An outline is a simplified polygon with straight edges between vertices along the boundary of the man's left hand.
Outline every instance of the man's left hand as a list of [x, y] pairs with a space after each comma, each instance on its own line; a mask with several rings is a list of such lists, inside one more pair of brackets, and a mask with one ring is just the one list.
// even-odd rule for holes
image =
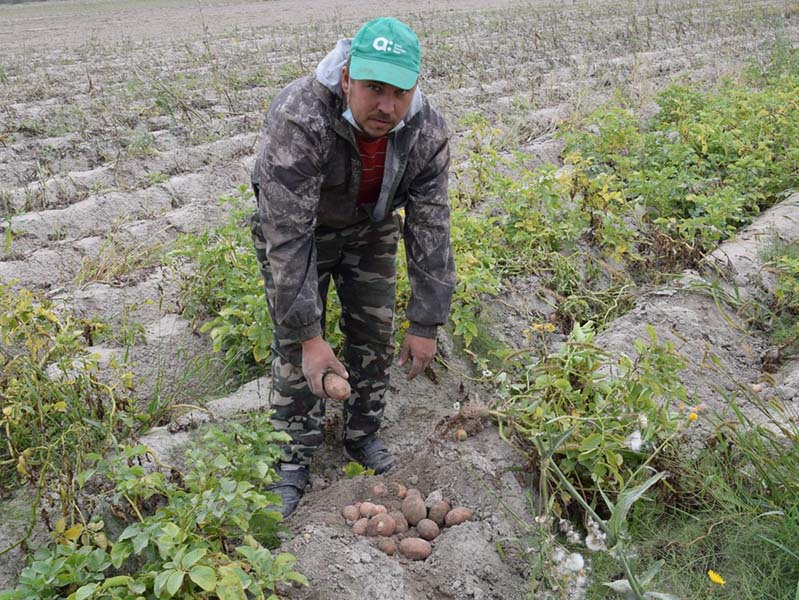
[[398, 363], [400, 367], [404, 366], [411, 357], [412, 359], [412, 364], [410, 369], [407, 374], [407, 379], [411, 380], [427, 368], [436, 352], [436, 340], [410, 334], [406, 334], [401, 349]]

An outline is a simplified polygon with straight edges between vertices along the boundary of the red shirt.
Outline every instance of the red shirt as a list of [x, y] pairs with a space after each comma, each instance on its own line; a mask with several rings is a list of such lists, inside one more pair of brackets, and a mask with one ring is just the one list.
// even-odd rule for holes
[[358, 204], [371, 203], [376, 202], [379, 196], [383, 178], [387, 144], [388, 138], [384, 136], [375, 140], [367, 140], [356, 138], [357, 143], [363, 167], [361, 184], [357, 200]]

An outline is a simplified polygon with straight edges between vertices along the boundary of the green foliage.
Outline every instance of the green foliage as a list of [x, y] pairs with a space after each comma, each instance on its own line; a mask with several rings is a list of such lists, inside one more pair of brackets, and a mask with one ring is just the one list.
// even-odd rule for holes
[[657, 100], [661, 110], [643, 125], [629, 112], [618, 107], [602, 108], [589, 117], [587, 126], [566, 134], [566, 163], [572, 167], [573, 190], [588, 216], [595, 236], [604, 246], [613, 245], [618, 255], [635, 260], [644, 255], [656, 265], [674, 268], [689, 265], [749, 221], [756, 213], [781, 199], [785, 190], [796, 188], [799, 181], [795, 166], [799, 157], [799, 108], [792, 100], [799, 91], [799, 72], [795, 50], [781, 62], [773, 62], [768, 75], [742, 83], [729, 82], [713, 92], [701, 92], [689, 86], [674, 85], [661, 93]]
[[184, 313], [198, 320], [213, 315], [201, 325], [201, 331], [210, 333], [215, 351], [224, 353], [228, 362], [244, 371], [268, 360], [273, 337], [273, 328], [264, 294], [263, 284], [248, 227], [243, 226], [252, 211], [252, 191], [242, 185], [236, 197], [224, 197], [219, 200], [233, 206], [232, 217], [225, 223], [212, 230], [196, 235], [183, 236], [177, 243], [174, 255], [190, 258], [194, 265], [183, 278], [181, 298]]
[[131, 157], [144, 157], [154, 155], [156, 152], [154, 148], [155, 137], [147, 130], [142, 128], [132, 131], [125, 144], [127, 154]]
[[[52, 305], [26, 290], [15, 290], [3, 284], [0, 288], [0, 333], [3, 349], [0, 359], [0, 427], [3, 439], [0, 445], [0, 486], [7, 487], [26, 481], [49, 478], [61, 481], [62, 490], [72, 490], [74, 475], [82, 469], [86, 453], [95, 451], [139, 424], [129, 409], [128, 394], [132, 378], [130, 372], [117, 372], [116, 384], [100, 381], [97, 360], [86, 352], [84, 325], [57, 311]], [[68, 498], [64, 496], [66, 512], [72, 510]]]
[[615, 357], [595, 345], [593, 326], [589, 323], [583, 326], [576, 325], [565, 344], [556, 352], [528, 367], [519, 381], [509, 384], [504, 391], [506, 398], [498, 410], [502, 434], [528, 445], [533, 438], [560, 439], [555, 455], [558, 466], [583, 494], [591, 495], [600, 489], [608, 493], [622, 489], [652, 453], [657, 445], [676, 431], [679, 421], [669, 407], [687, 396], [678, 375], [684, 364], [670, 343], [660, 344], [653, 329], [649, 328], [649, 343], [635, 341], [636, 357], [631, 358], [623, 354]]
[[[466, 138], [470, 166], [457, 176], [462, 183], [452, 193], [452, 242], [456, 260], [458, 280], [451, 316], [455, 331], [468, 347], [478, 334], [480, 306], [485, 298], [496, 295], [501, 288], [501, 282], [508, 277], [535, 274], [541, 283], [563, 299], [554, 309], [564, 323], [595, 321], [599, 327], [629, 309], [632, 298], [628, 290], [631, 280], [618, 269], [609, 269], [601, 258], [581, 249], [579, 240], [590, 223], [574, 198], [574, 183], [569, 174], [549, 164], [531, 171], [526, 165], [530, 158], [520, 152], [508, 157], [500, 155], [495, 148], [497, 133], [484, 121], [477, 120]], [[481, 202], [485, 205], [476, 213], [473, 206]]]
[[[232, 214], [226, 223], [197, 235], [187, 235], [180, 238], [172, 255], [190, 259], [194, 266], [182, 275], [181, 301], [184, 313], [197, 320], [206, 319], [200, 328], [201, 332], [210, 334], [215, 352], [223, 352], [230, 367], [240, 372], [261, 368], [270, 358], [274, 332], [264, 293], [264, 287], [250, 233], [249, 220], [254, 208], [251, 189], [243, 184], [235, 196], [219, 198], [221, 202], [231, 204]], [[340, 348], [342, 337], [338, 324], [341, 309], [336, 294], [330, 293], [326, 315], [326, 339], [334, 349]]]
[[776, 275], [776, 285], [774, 291], [773, 313], [771, 327], [773, 337], [775, 342], [783, 351], [799, 349], [799, 244], [795, 242], [789, 245], [779, 244], [768, 252], [767, 260], [763, 269]]
[[364, 467], [364, 466], [359, 463], [354, 461], [349, 461], [343, 468], [343, 472], [346, 477], [351, 478], [363, 475], [364, 476], [371, 476], [375, 474], [374, 469]]
[[[280, 514], [275, 509], [280, 497], [265, 488], [277, 480], [273, 465], [281, 455], [279, 444], [288, 441], [286, 434], [273, 431], [267, 414], [252, 414], [246, 424], [232, 423], [224, 429], [211, 428], [187, 454], [188, 470], [181, 485], [165, 477], [160, 470], [149, 472], [141, 466], [149, 449], [142, 446], [120, 448], [120, 454], [107, 460], [95, 455], [96, 469], [114, 481], [113, 502], [125, 501], [138, 519], [123, 530], [116, 541], [97, 545], [97, 537], [85, 537], [81, 525], [61, 534], [55, 546], [38, 550], [31, 565], [24, 569], [17, 588], [0, 594], [0, 600], [67, 598], [74, 600], [109, 598], [128, 600], [143, 598], [218, 598], [222, 600], [252, 597], [276, 599], [277, 584], [297, 583], [307, 585], [307, 579], [293, 569], [295, 558], [287, 553], [273, 554], [268, 548], [276, 545]], [[144, 512], [147, 499], [160, 497], [160, 506], [152, 515]], [[85, 530], [98, 529], [90, 523]]]

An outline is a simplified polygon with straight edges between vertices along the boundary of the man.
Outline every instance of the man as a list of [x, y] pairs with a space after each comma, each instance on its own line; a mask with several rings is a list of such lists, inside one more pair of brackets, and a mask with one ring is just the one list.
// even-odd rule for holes
[[[449, 151], [446, 124], [417, 87], [421, 56], [418, 38], [408, 26], [394, 18], [379, 18], [364, 24], [352, 40], [343, 40], [319, 63], [314, 75], [296, 80], [280, 92], [268, 109], [263, 128], [264, 139], [252, 177], [258, 200], [252, 231], [274, 327], [272, 423], [292, 436], [278, 473], [282, 479], [273, 488], [281, 497], [284, 517], [294, 510], [308, 482], [308, 463], [314, 451], [322, 442], [321, 423], [324, 412], [323, 376], [330, 371], [348, 379], [353, 392], [345, 404], [344, 447], [349, 457], [380, 474], [395, 466], [396, 459], [377, 436], [384, 410], [388, 373], [393, 357], [393, 321], [396, 281], [396, 254], [399, 237], [404, 236], [411, 292], [406, 314], [410, 323], [400, 353], [399, 365], [413, 361], [407, 376], [412, 379], [426, 368], [436, 351], [436, 328], [446, 321], [455, 279], [449, 232], [449, 207], [447, 189]], [[345, 337], [343, 352], [346, 369], [323, 338], [326, 300], [331, 278], [342, 306], [340, 325]], [[405, 207], [404, 227], [396, 210]]]

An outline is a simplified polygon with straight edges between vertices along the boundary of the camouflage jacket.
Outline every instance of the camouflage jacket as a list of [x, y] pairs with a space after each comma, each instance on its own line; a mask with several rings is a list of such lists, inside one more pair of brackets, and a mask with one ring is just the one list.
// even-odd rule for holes
[[444, 120], [417, 88], [406, 118], [389, 136], [383, 184], [376, 204], [357, 205], [362, 167], [352, 126], [344, 114], [346, 107], [340, 85], [341, 67], [349, 57], [350, 40], [342, 40], [317, 68], [315, 74], [291, 82], [272, 102], [264, 119], [263, 138], [252, 179], [259, 192], [257, 218], [277, 290], [272, 300], [276, 319], [303, 341], [320, 334], [321, 304], [318, 289], [314, 233], [317, 228], [343, 229], [370, 218], [379, 223], [403, 206], [405, 210], [404, 238], [411, 291], [406, 313], [410, 323], [409, 333], [435, 338], [436, 327], [446, 322], [456, 277], [450, 241], [449, 204], [447, 191], [449, 159], [448, 133]]

